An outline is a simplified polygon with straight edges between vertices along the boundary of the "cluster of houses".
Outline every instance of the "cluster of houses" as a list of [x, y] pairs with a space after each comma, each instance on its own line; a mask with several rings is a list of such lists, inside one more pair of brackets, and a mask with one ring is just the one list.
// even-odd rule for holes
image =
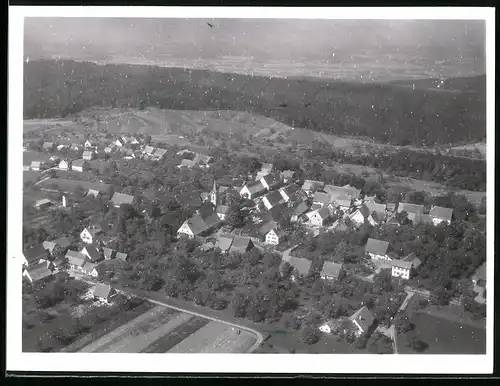
[[195, 166], [199, 167], [203, 169], [207, 169], [210, 167], [210, 163], [214, 160], [210, 156], [196, 152], [186, 149], [184, 149], [176, 153], [176, 154], [183, 157], [181, 163], [176, 167], [180, 168], [178, 169], [185, 168], [189, 169]]

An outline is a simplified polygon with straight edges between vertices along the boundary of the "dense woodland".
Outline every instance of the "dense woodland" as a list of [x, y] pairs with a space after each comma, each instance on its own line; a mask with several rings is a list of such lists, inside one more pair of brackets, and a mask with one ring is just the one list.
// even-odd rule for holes
[[271, 78], [193, 70], [149, 66], [115, 65], [100, 66], [92, 63], [80, 63], [69, 61], [34, 61], [24, 64], [24, 118], [44, 118], [66, 116], [93, 106], [133, 107], [154, 106], [171, 109], [208, 110], [231, 110], [255, 112], [295, 127], [301, 127], [327, 133], [368, 137], [377, 141], [400, 145], [411, 144], [415, 146], [483, 141], [485, 137], [485, 76], [466, 78], [468, 87], [461, 86], [460, 92], [445, 92], [438, 90], [405, 87], [395, 84], [363, 84], [334, 81]]

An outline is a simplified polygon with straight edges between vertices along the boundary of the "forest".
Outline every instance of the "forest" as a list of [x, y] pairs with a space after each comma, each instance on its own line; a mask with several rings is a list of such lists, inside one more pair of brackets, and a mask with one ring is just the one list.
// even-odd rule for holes
[[289, 125], [331, 134], [355, 136], [372, 139], [382, 143], [419, 146], [484, 141], [486, 136], [485, 109], [485, 77], [466, 78], [477, 87], [463, 88], [456, 92], [443, 92], [439, 90], [405, 87], [398, 84], [366, 84], [324, 80], [285, 79], [221, 73], [202, 70], [116, 64], [102, 66], [89, 62], [55, 61], [46, 60], [24, 63], [24, 118], [44, 118], [68, 116], [94, 106], [133, 107], [155, 106], [160, 108], [183, 110], [233, 110], [257, 113]]

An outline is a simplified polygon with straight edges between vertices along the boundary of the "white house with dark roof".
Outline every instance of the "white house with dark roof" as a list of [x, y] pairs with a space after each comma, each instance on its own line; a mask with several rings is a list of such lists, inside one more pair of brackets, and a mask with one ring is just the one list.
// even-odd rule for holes
[[314, 194], [312, 203], [318, 205], [322, 207], [327, 207], [332, 204], [333, 204], [333, 198], [330, 193], [316, 191]]
[[34, 207], [39, 210], [41, 210], [51, 206], [52, 205], [52, 201], [48, 199], [40, 199], [42, 200], [38, 200], [34, 203]]
[[72, 162], [72, 170], [74, 171], [83, 172], [87, 170], [88, 170], [89, 166], [87, 161], [83, 159], [78, 159]]
[[65, 257], [68, 261], [71, 270], [76, 271], [81, 271], [84, 265], [88, 260], [88, 257], [85, 255], [76, 251], [68, 250]]
[[116, 296], [117, 293], [110, 285], [106, 284], [97, 283], [94, 288], [92, 294], [95, 298], [103, 302], [109, 302], [109, 301], [112, 297]]
[[407, 203], [400, 202], [397, 209], [397, 213], [400, 213], [404, 211], [408, 214], [408, 219], [412, 221], [413, 223], [417, 224], [419, 223], [424, 210], [424, 206], [422, 205]]
[[338, 196], [334, 198], [334, 203], [335, 207], [343, 211], [344, 212], [348, 212], [351, 207], [352, 203], [352, 199], [348, 196], [342, 195], [343, 196]]
[[365, 247], [365, 252], [369, 255], [371, 259], [376, 260], [383, 260], [390, 261], [391, 259], [387, 254], [389, 247], [389, 242], [384, 241], [375, 239], [369, 238]]
[[83, 152], [82, 157], [85, 160], [91, 160], [93, 159], [95, 154], [93, 150], [87, 150]]
[[58, 167], [60, 170], [64, 170], [66, 171], [71, 170], [71, 162], [68, 160], [63, 159], [63, 160], [60, 161]]
[[279, 190], [276, 190], [269, 193], [265, 196], [263, 197], [262, 201], [266, 209], [269, 210], [278, 205], [285, 202]]
[[262, 183], [260, 179], [259, 181], [252, 182], [245, 185], [243, 187], [239, 192], [242, 197], [246, 197], [250, 199], [253, 199], [265, 193], [266, 189]]
[[363, 225], [364, 224], [369, 224], [376, 227], [377, 223], [371, 214], [370, 210], [368, 208], [365, 204], [363, 204], [351, 214], [350, 213], [349, 218], [354, 226], [359, 227]]
[[358, 337], [367, 332], [372, 325], [375, 319], [373, 315], [366, 306], [364, 306], [349, 317], [350, 320], [356, 328], [355, 335]]
[[323, 207], [323, 208], [314, 211], [308, 216], [309, 218], [309, 223], [314, 226], [324, 226], [325, 221], [330, 217], [330, 212], [327, 208]]
[[296, 173], [292, 170], [285, 170], [280, 173], [282, 179], [284, 183], [288, 183], [289, 182], [294, 178], [295, 174]]
[[281, 179], [279, 175], [274, 173], [271, 173], [261, 178], [260, 181], [262, 184], [268, 191], [273, 190], [277, 188], [281, 185]]
[[47, 169], [47, 165], [46, 162], [42, 161], [32, 161], [30, 165], [30, 169], [36, 171], [44, 170]]
[[195, 236], [201, 235], [213, 229], [219, 225], [221, 220], [216, 213], [213, 213], [208, 216], [204, 218], [200, 214], [196, 214], [192, 216], [183, 223], [177, 232], [177, 237], [186, 236], [192, 240]]
[[38, 264], [33, 266], [23, 268], [23, 276], [27, 278], [32, 284], [43, 280], [50, 277], [53, 273], [52, 269], [49, 269], [50, 265], [45, 262], [42, 262]]
[[[308, 275], [310, 272], [312, 261], [308, 260], [308, 259], [296, 257], [294, 256], [290, 256], [288, 260], [282, 260], [280, 268], [284, 263], [288, 262], [292, 267], [294, 272], [304, 277]], [[294, 281], [298, 278], [296, 278], [294, 273], [292, 273], [291, 277], [290, 277], [292, 281]]]
[[229, 207], [226, 205], [218, 205], [216, 208], [216, 212], [218, 217], [222, 220], [225, 220], [229, 210]]
[[92, 197], [97, 199], [98, 198], [103, 195], [97, 190], [93, 189], [89, 189], [89, 190], [86, 195], [86, 197]]
[[89, 244], [84, 247], [80, 252], [88, 257], [92, 263], [97, 263], [105, 259], [99, 247], [95, 244]]
[[411, 274], [412, 267], [412, 263], [411, 261], [399, 260], [395, 259], [391, 261], [391, 275], [394, 277], [400, 277], [400, 278], [408, 280], [410, 278]]
[[288, 202], [293, 199], [297, 197], [298, 187], [295, 185], [290, 185], [283, 187], [278, 190], [283, 198], [284, 202]]
[[445, 223], [450, 224], [452, 219], [453, 209], [439, 206], [433, 206], [429, 212], [430, 217], [431, 215], [433, 225], [438, 225], [444, 222]]
[[98, 277], [98, 272], [96, 268], [97, 267], [95, 263], [87, 262], [82, 266], [81, 271], [85, 274], [95, 278]]
[[274, 245], [278, 245], [282, 242], [283, 242], [285, 238], [285, 234], [283, 231], [276, 229], [278, 228], [273, 228], [266, 234], [265, 239], [266, 244]]

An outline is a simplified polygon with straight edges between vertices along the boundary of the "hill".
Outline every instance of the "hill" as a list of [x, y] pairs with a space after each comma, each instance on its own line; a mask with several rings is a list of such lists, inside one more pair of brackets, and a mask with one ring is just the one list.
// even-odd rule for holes
[[399, 84], [363, 84], [337, 81], [271, 78], [175, 68], [110, 64], [103, 66], [92, 63], [83, 62], [44, 60], [24, 63], [24, 118], [64, 117], [93, 106], [130, 107], [155, 106], [164, 109], [187, 110], [232, 110], [256, 113], [294, 127], [310, 129], [323, 133], [364, 137], [383, 143], [420, 146], [431, 144], [469, 143], [482, 141], [485, 137], [485, 94], [477, 91], [444, 93], [439, 90], [403, 87]]

